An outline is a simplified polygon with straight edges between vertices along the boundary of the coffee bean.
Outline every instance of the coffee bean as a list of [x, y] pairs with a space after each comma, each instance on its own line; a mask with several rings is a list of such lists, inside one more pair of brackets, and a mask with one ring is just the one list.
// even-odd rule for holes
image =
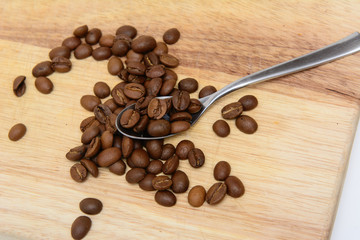
[[147, 172], [150, 173], [151, 173], [156, 175], [162, 172], [163, 163], [159, 160], [152, 160], [146, 169]]
[[144, 64], [147, 66], [145, 67], [150, 67], [155, 65], [159, 65], [160, 63], [159, 57], [153, 52], [150, 52], [144, 55]]
[[106, 131], [102, 133], [101, 137], [100, 141], [101, 139], [101, 145], [102, 149], [106, 149], [111, 147], [113, 146], [113, 142], [114, 136], [110, 131]]
[[84, 131], [81, 137], [81, 141], [83, 144], [87, 144], [90, 143], [93, 138], [97, 136], [100, 132], [100, 131], [99, 127], [95, 126], [93, 126], [89, 128]]
[[98, 164], [101, 167], [107, 167], [120, 160], [121, 156], [121, 151], [120, 149], [115, 147], [111, 147], [104, 150], [99, 153], [97, 158]]
[[120, 74], [121, 70], [124, 68], [123, 63], [120, 58], [116, 57], [117, 56], [112, 56], [109, 60], [107, 66], [108, 72], [112, 75], [116, 75]]
[[150, 140], [145, 142], [145, 147], [149, 155], [152, 159], [159, 159], [161, 156], [162, 152], [163, 140]]
[[105, 98], [109, 96], [110, 94], [110, 87], [104, 82], [98, 82], [94, 85], [93, 90], [95, 95], [100, 98]]
[[163, 37], [163, 41], [168, 44], [173, 44], [177, 42], [179, 40], [180, 36], [180, 32], [175, 28], [170, 28], [172, 29], [168, 29], [164, 34]]
[[162, 79], [160, 78], [154, 78], [149, 81], [147, 86], [146, 87], [146, 91], [148, 96], [157, 96], [161, 88], [162, 84]]
[[82, 38], [86, 36], [88, 32], [88, 26], [86, 25], [82, 25], [84, 26], [81, 26], [75, 29], [73, 33], [75, 37]]
[[86, 118], [83, 120], [82, 121], [80, 125], [80, 129], [82, 133], [83, 132], [93, 124], [96, 123], [97, 127], [100, 123], [95, 119], [95, 116], [91, 116], [91, 117]]
[[124, 160], [120, 160], [116, 162], [109, 166], [109, 171], [117, 175], [124, 175], [126, 170], [126, 164], [122, 161]]
[[92, 49], [91, 45], [83, 43], [82, 42], [74, 51], [74, 55], [76, 59], [84, 59], [92, 55], [92, 53], [93, 49]]
[[94, 59], [98, 61], [105, 60], [111, 57], [112, 53], [110, 48], [108, 47], [99, 47], [97, 48], [92, 51], [92, 55]]
[[81, 216], [77, 218], [76, 218], [71, 227], [71, 234], [73, 239], [77, 239], [78, 240], [82, 239], [86, 236], [89, 231], [91, 227], [91, 220], [89, 217], [85, 216]]
[[141, 168], [145, 168], [149, 165], [150, 161], [148, 153], [145, 150], [141, 149], [135, 149], [132, 153], [130, 157], [132, 162], [133, 163], [135, 167]]
[[188, 201], [190, 205], [194, 207], [198, 207], [202, 206], [205, 201], [206, 191], [204, 187], [203, 186], [197, 185], [198, 186], [194, 186], [189, 192], [188, 197]]
[[157, 42], [157, 44], [154, 50], [153, 51], [155, 54], [159, 56], [163, 54], [167, 54], [168, 53], [168, 49], [167, 45], [163, 42]]
[[162, 170], [164, 174], [168, 175], [174, 173], [177, 169], [179, 165], [179, 157], [175, 154], [167, 160], [165, 162], [163, 165]]
[[70, 169], [70, 174], [73, 180], [77, 182], [82, 182], [86, 179], [87, 175], [87, 170], [82, 164], [78, 163], [75, 163]]
[[91, 44], [89, 45], [93, 45], [97, 43], [98, 43], [102, 35], [102, 34], [101, 30], [97, 28], [92, 28], [94, 29], [89, 30], [85, 38], [86, 43]]
[[172, 79], [176, 81], [177, 81], [178, 77], [176, 73], [170, 69], [165, 69], [165, 73], [162, 77], [162, 78], [164, 81]]
[[197, 168], [201, 167], [205, 162], [205, 156], [203, 152], [199, 149], [198, 148], [194, 148], [190, 150], [188, 154], [188, 158], [189, 162], [192, 167]]
[[130, 138], [126, 136], [123, 136], [122, 141], [122, 145], [121, 149], [122, 149], [123, 156], [126, 158], [130, 156], [134, 148], [134, 143], [133, 139]]
[[54, 57], [61, 56], [69, 59], [71, 55], [71, 51], [68, 47], [64, 46], [59, 46], [61, 47], [57, 47], [53, 49], [49, 52], [49, 57], [52, 61]]
[[113, 46], [114, 42], [114, 40], [115, 36], [111, 34], [104, 34], [106, 35], [102, 35], [99, 41], [99, 45], [103, 47], [107, 47], [111, 48]]
[[179, 91], [174, 94], [172, 99], [173, 107], [178, 111], [185, 111], [188, 107], [190, 104], [190, 96], [188, 92], [186, 91]]
[[122, 115], [120, 119], [120, 123], [122, 127], [127, 128], [131, 128], [135, 126], [136, 124], [140, 119], [140, 115], [136, 110], [132, 109], [127, 109]]
[[163, 190], [161, 191], [157, 191], [155, 195], [155, 200], [158, 204], [166, 207], [170, 207], [175, 205], [176, 203], [176, 196], [171, 192], [167, 190]]
[[186, 121], [190, 122], [192, 119], [192, 115], [187, 112], [177, 112], [173, 114], [170, 117], [170, 121]]
[[190, 103], [188, 108], [187, 109], [188, 112], [192, 114], [199, 112], [201, 110], [202, 106], [201, 102], [197, 99], [190, 99]]
[[53, 84], [50, 79], [49, 79], [46, 77], [37, 77], [35, 81], [35, 85], [38, 91], [44, 94], [49, 94], [53, 89]]
[[150, 136], [156, 137], [165, 136], [169, 134], [171, 129], [170, 127], [170, 123], [167, 121], [163, 119], [158, 119], [160, 120], [154, 120], [150, 121], [147, 127], [147, 131]]
[[206, 196], [206, 200], [208, 204], [213, 205], [217, 204], [222, 201], [226, 194], [227, 190], [226, 184], [224, 183], [219, 182], [212, 185], [207, 192]]
[[156, 41], [153, 37], [144, 35], [142, 36], [140, 36], [134, 40], [133, 41], [131, 45], [132, 48], [135, 52], [140, 53], [144, 53], [148, 52], [152, 50], [156, 47]]
[[34, 77], [47, 76], [53, 73], [55, 71], [52, 68], [52, 63], [49, 61], [43, 61], [34, 66], [33, 70], [32, 68], [32, 73]]
[[[107, 100], [104, 102], [104, 105], [108, 106], [111, 111], [115, 114], [117, 115], [115, 112], [115, 110], [119, 108], [117, 104], [115, 102], [113, 98], [111, 98]], [[122, 107], [121, 109], [123, 109]]]
[[26, 131], [27, 130], [25, 125], [21, 123], [17, 123], [19, 124], [16, 124], [9, 130], [8, 137], [11, 141], [17, 141], [19, 140], [25, 135]]
[[121, 136], [117, 135], [114, 135], [113, 143], [113, 147], [120, 148], [118, 149], [122, 150], [122, 140]]
[[20, 97], [24, 94], [26, 90], [26, 86], [25, 82], [26, 78], [25, 76], [19, 76], [15, 78], [13, 82], [13, 90], [14, 94], [18, 97]]
[[126, 57], [127, 57], [127, 61], [140, 62], [143, 60], [144, 55], [140, 53], [134, 52], [132, 49], [128, 51]]
[[82, 159], [80, 162], [87, 170], [93, 177], [97, 177], [98, 175], [98, 168], [94, 162], [88, 159]]
[[219, 181], [223, 181], [229, 176], [231, 171], [231, 167], [229, 163], [225, 161], [221, 161], [217, 163], [214, 168], [214, 178]]
[[86, 110], [90, 111], [94, 111], [94, 109], [97, 105], [101, 104], [101, 100], [97, 97], [92, 95], [83, 95], [80, 100], [81, 106], [85, 108]]
[[153, 65], [149, 67], [146, 70], [146, 76], [150, 78], [158, 78], [164, 75], [165, 73], [165, 67], [162, 65]]
[[242, 115], [237, 118], [235, 123], [236, 123], [237, 128], [241, 131], [247, 134], [251, 134], [255, 133], [258, 127], [257, 122], [251, 117], [246, 115]]
[[136, 83], [128, 83], [130, 84], [126, 84], [124, 90], [124, 94], [129, 98], [134, 99], [138, 99], [144, 96], [146, 92], [144, 86], [140, 84]]
[[129, 50], [129, 43], [127, 41], [123, 40], [116, 40], [111, 48], [111, 51], [113, 55], [121, 57], [126, 55]]
[[149, 117], [146, 115], [142, 115], [140, 118], [140, 119], [136, 125], [134, 126], [133, 131], [137, 133], [141, 133], [145, 131], [149, 122]]
[[175, 56], [168, 54], [164, 54], [160, 55], [160, 62], [167, 67], [174, 68], [178, 66], [179, 65], [179, 61]]
[[221, 112], [224, 119], [234, 119], [238, 117], [242, 113], [243, 109], [242, 104], [239, 102], [233, 102], [235, 103], [231, 103], [222, 108]]
[[127, 70], [130, 74], [139, 75], [144, 75], [145, 73], [146, 67], [143, 63], [137, 62], [128, 62], [127, 65]]
[[157, 176], [153, 175], [155, 174], [149, 173], [139, 182], [139, 187], [144, 190], [147, 191], [153, 191], [155, 190], [152, 184], [152, 180]]
[[94, 215], [100, 213], [103, 207], [103, 205], [101, 201], [97, 199], [93, 198], [85, 198], [79, 203], [79, 207], [81, 211], [85, 213], [90, 215]]
[[248, 95], [244, 96], [237, 101], [240, 102], [242, 104], [244, 112], [245, 111], [251, 110], [253, 109], [258, 105], [258, 101], [256, 97], [252, 95]]
[[130, 83], [144, 84], [143, 83], [145, 82], [145, 78], [146, 77], [137, 75], [129, 74], [127, 81]]
[[141, 168], [133, 168], [127, 172], [125, 177], [127, 182], [132, 183], [137, 183], [144, 179], [146, 175], [146, 173], [145, 169]]
[[161, 87], [159, 94], [162, 96], [166, 96], [170, 94], [172, 90], [173, 90], [176, 83], [176, 80], [172, 79], [168, 79], [170, 80], [164, 80]]
[[81, 44], [81, 40], [77, 37], [71, 36], [73, 37], [69, 37], [63, 40], [62, 45], [63, 46], [64, 46], [70, 49], [71, 50], [73, 50]]
[[85, 158], [91, 158], [93, 157], [100, 151], [101, 145], [100, 137], [94, 137], [91, 141], [89, 145], [85, 154]]
[[146, 109], [148, 107], [149, 103], [154, 97], [155, 96], [145, 96], [147, 97], [143, 97], [139, 99], [138, 99], [135, 105], [135, 109], [140, 112], [142, 109]]
[[163, 145], [162, 149], [161, 160], [166, 160], [168, 159], [175, 154], [175, 149], [174, 145], [173, 145], [169, 143], [168, 143], [164, 145]]
[[61, 73], [65, 73], [70, 71], [72, 67], [72, 65], [71, 61], [67, 58], [61, 56], [57, 56], [52, 59], [52, 67], [54, 71]]
[[181, 171], [182, 170], [177, 170], [173, 175], [171, 179], [172, 180], [172, 184], [171, 188], [174, 193], [182, 193], [186, 192], [189, 186], [189, 179], [185, 172]]
[[194, 143], [189, 140], [181, 140], [176, 147], [176, 155], [180, 158], [178, 159], [184, 160], [188, 158], [189, 151], [195, 148]]
[[[100, 123], [98, 127], [99, 127], [100, 131], [100, 135], [107, 130], [111, 132], [112, 133], [114, 132], [109, 129], [108, 130], [106, 124], [102, 124]], [[107, 118], [106, 120], [108, 123], [109, 118]]]
[[190, 123], [186, 121], [175, 121], [171, 123], [171, 131], [170, 131], [172, 134], [182, 132], [188, 130], [190, 127]]
[[150, 102], [148, 106], [147, 113], [149, 117], [149, 118], [156, 119], [161, 119], [167, 112], [167, 104], [165, 100], [163, 99], [161, 99], [153, 98]]
[[137, 34], [137, 29], [132, 26], [128, 25], [124, 25], [120, 27], [116, 30], [116, 35], [123, 34], [131, 38], [134, 38]]
[[66, 158], [69, 160], [73, 161], [77, 161], [82, 159], [87, 149], [88, 148], [84, 145], [80, 145], [80, 146], [75, 147], [69, 150], [70, 151], [66, 154]]
[[152, 180], [152, 184], [154, 188], [154, 189], [159, 190], [165, 190], [170, 188], [172, 184], [172, 180], [167, 176], [157, 176]]
[[220, 137], [225, 137], [229, 135], [230, 133], [230, 128], [227, 122], [221, 119], [219, 120], [217, 120], [213, 125], [213, 131]]
[[202, 98], [212, 94], [216, 92], [217, 91], [215, 87], [210, 85], [208, 86], [206, 86], [201, 89], [199, 93], [199, 98]]
[[240, 179], [234, 176], [230, 176], [226, 178], [225, 183], [227, 187], [227, 194], [232, 197], [236, 198], [240, 197], [245, 193], [245, 189], [243, 184]]
[[112, 90], [111, 94], [115, 102], [120, 106], [125, 106], [126, 104], [129, 100], [121, 88], [122, 88], [122, 85], [118, 84], [112, 89]]
[[196, 79], [192, 78], [185, 78], [180, 81], [178, 85], [179, 89], [179, 90], [186, 91], [190, 93], [197, 91], [198, 87], [198, 83]]

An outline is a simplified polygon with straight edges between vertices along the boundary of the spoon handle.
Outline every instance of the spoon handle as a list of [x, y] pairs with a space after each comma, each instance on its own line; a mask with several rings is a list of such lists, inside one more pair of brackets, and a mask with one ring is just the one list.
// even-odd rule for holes
[[360, 51], [360, 34], [356, 32], [336, 42], [325, 47], [302, 56], [293, 59], [279, 64], [244, 77], [233, 82], [218, 91], [207, 97], [200, 99], [206, 108], [211, 105], [214, 101], [231, 92], [251, 84], [279, 77], [304, 70], [318, 66], [355, 53]]

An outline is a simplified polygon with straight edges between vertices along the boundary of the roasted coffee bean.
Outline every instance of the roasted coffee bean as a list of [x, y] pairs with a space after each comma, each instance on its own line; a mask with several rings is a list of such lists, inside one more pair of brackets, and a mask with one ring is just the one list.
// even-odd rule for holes
[[161, 119], [167, 112], [167, 104], [165, 100], [163, 99], [153, 98], [150, 102], [148, 106], [147, 113], [149, 117], [149, 118], [156, 119]]
[[167, 45], [163, 42], [157, 42], [157, 44], [154, 50], [153, 51], [155, 54], [159, 56], [163, 54], [167, 54], [168, 53], [168, 49]]
[[215, 165], [213, 175], [214, 173], [214, 178], [219, 181], [223, 181], [229, 176], [231, 171], [231, 167], [229, 163], [225, 161], [220, 161]]
[[106, 149], [112, 147], [113, 145], [114, 135], [109, 131], [104, 131], [101, 136], [100, 141], [101, 139], [101, 145], [102, 149]]
[[164, 80], [161, 87], [159, 94], [162, 96], [168, 96], [174, 88], [176, 83], [176, 80], [172, 79], [168, 79], [170, 80]]
[[141, 168], [133, 168], [127, 172], [125, 177], [127, 182], [132, 183], [137, 183], [144, 179], [146, 175], [146, 173], [145, 169]]
[[192, 114], [195, 113], [199, 112], [201, 110], [202, 106], [201, 102], [197, 99], [190, 99], [190, 103], [188, 108], [187, 109], [188, 112]]
[[192, 120], [192, 115], [187, 112], [177, 112], [173, 114], [170, 117], [170, 121], [188, 121], [188, 122]]
[[144, 55], [144, 63], [146, 66], [147, 67], [153, 66], [154, 65], [158, 65], [160, 62], [159, 58], [154, 52], [150, 52]]
[[188, 196], [188, 201], [190, 205], [194, 207], [198, 207], [202, 206], [205, 201], [206, 191], [204, 187], [199, 185], [198, 185], [196, 186], [195, 186], [189, 191]]
[[122, 86], [119, 84], [117, 84], [112, 90], [111, 94], [115, 102], [120, 106], [125, 106], [126, 104], [129, 100], [125, 94], [124, 93], [122, 89], [121, 90]]
[[174, 173], [177, 169], [179, 165], [179, 157], [175, 154], [167, 160], [165, 162], [163, 165], [162, 170], [164, 174], [168, 175]]
[[61, 56], [57, 56], [52, 59], [52, 67], [54, 71], [61, 73], [65, 73], [70, 71], [72, 67], [72, 63], [71, 62], [68, 58]]
[[100, 124], [95, 118], [95, 116], [91, 116], [87, 118], [86, 118], [81, 122], [80, 127], [81, 132], [83, 132], [93, 124], [96, 122], [98, 122], [97, 126], [98, 125]]
[[170, 123], [167, 121], [163, 119], [158, 119], [160, 120], [154, 120], [150, 121], [147, 127], [147, 131], [150, 136], [156, 137], [165, 136], [169, 134], [171, 129], [170, 127]]
[[93, 45], [97, 43], [98, 43], [102, 35], [102, 34], [101, 30], [97, 28], [92, 28], [94, 29], [89, 30], [85, 38], [86, 43], [91, 44], [89, 45]]
[[94, 85], [93, 90], [95, 95], [100, 98], [105, 98], [109, 96], [110, 94], [110, 87], [104, 82], [98, 82]]
[[144, 177], [144, 179], [139, 182], [139, 187], [144, 190], [147, 191], [153, 191], [155, 190], [152, 184], [152, 180], [156, 177], [155, 174], [149, 173]]
[[95, 215], [101, 212], [103, 205], [101, 201], [97, 199], [93, 198], [85, 198], [79, 203], [79, 207], [81, 211], [87, 214], [91, 215]]
[[97, 97], [92, 95], [83, 95], [80, 100], [81, 106], [85, 108], [86, 110], [90, 111], [94, 111], [94, 109], [97, 105], [101, 104], [101, 100]]
[[98, 165], [101, 167], [107, 167], [120, 160], [121, 156], [121, 151], [120, 149], [115, 147], [110, 147], [112, 148], [108, 148], [100, 152], [97, 157]]
[[242, 115], [237, 118], [235, 123], [236, 123], [237, 128], [241, 131], [247, 134], [251, 134], [255, 133], [258, 127], [258, 125], [256, 121], [251, 117], [246, 115]]
[[220, 137], [225, 137], [229, 135], [230, 133], [230, 128], [227, 122], [221, 119], [219, 120], [217, 120], [213, 125], [213, 131]]
[[244, 112], [245, 111], [251, 110], [253, 109], [258, 105], [258, 101], [256, 97], [252, 95], [248, 95], [244, 96], [237, 101], [240, 102], [242, 104]]
[[132, 158], [127, 158], [126, 162], [129, 167], [131, 168], [135, 168], [135, 166], [131, 159]]
[[190, 93], [197, 91], [198, 87], [198, 83], [196, 79], [192, 78], [184, 78], [186, 79], [182, 79], [178, 84], [179, 90], [186, 91]]
[[119, 75], [121, 71], [124, 68], [123, 63], [121, 59], [115, 56], [112, 56], [109, 60], [107, 66], [108, 72], [112, 75]]
[[171, 188], [174, 193], [182, 193], [186, 192], [189, 186], [189, 179], [185, 172], [181, 171], [182, 170], [177, 170], [173, 175], [171, 179], [172, 180], [172, 184]]
[[103, 104], [98, 104], [94, 109], [94, 114], [96, 118], [100, 123], [105, 124], [106, 124], [106, 120], [112, 115], [112, 113], [110, 109], [107, 105]]
[[93, 177], [97, 177], [98, 175], [98, 168], [94, 162], [88, 159], [82, 159], [80, 162], [87, 170]]
[[224, 119], [234, 119], [238, 117], [242, 113], [243, 109], [242, 104], [239, 102], [236, 102], [228, 104], [226, 106], [222, 108], [221, 112]]
[[136, 124], [140, 119], [140, 113], [133, 109], [127, 109], [122, 115], [120, 119], [120, 123], [122, 127], [127, 128], [131, 128], [135, 126]]
[[113, 147], [116, 147], [120, 149], [121, 151], [122, 147], [122, 140], [121, 136], [117, 135], [114, 135], [113, 142]]
[[97, 48], [92, 51], [92, 55], [94, 59], [98, 61], [105, 60], [111, 57], [112, 53], [110, 48], [108, 47], [99, 47]]
[[89, 128], [84, 131], [81, 137], [81, 142], [84, 144], [89, 144], [93, 138], [97, 136], [98, 134], [99, 136], [100, 130], [98, 126], [93, 126]]
[[209, 85], [204, 87], [200, 90], [199, 94], [199, 98], [203, 98], [204, 97], [212, 94], [216, 92], [217, 91], [215, 87], [213, 86]]
[[141, 133], [145, 131], [149, 122], [149, 117], [146, 115], [142, 115], [140, 118], [140, 119], [136, 125], [134, 126], [133, 131], [137, 133]]
[[70, 49], [71, 50], [73, 50], [81, 44], [81, 40], [77, 37], [71, 36], [73, 37], [69, 37], [63, 40], [62, 45], [63, 46], [64, 46]]
[[190, 150], [188, 154], [188, 158], [189, 162], [192, 167], [197, 168], [201, 167], [205, 162], [205, 156], [203, 152], [199, 149], [198, 148], [194, 148]]
[[84, 26], [81, 26], [75, 29], [73, 33], [75, 37], [82, 38], [86, 36], [88, 32], [88, 26], [86, 25], [82, 25]]
[[225, 196], [227, 191], [227, 187], [225, 183], [218, 182], [211, 186], [207, 192], [206, 197], [207, 204], [214, 205], [222, 201]]
[[99, 45], [103, 47], [107, 47], [111, 48], [113, 46], [114, 42], [114, 40], [115, 36], [111, 34], [104, 34], [106, 35], [102, 35], [99, 41]]
[[89, 145], [85, 154], [85, 158], [91, 158], [95, 156], [100, 150], [101, 148], [101, 144], [100, 137], [94, 137], [91, 141]]
[[163, 163], [159, 160], [152, 160], [149, 164], [147, 168], [146, 169], [147, 172], [150, 173], [157, 175], [158, 174], [162, 172]]
[[176, 155], [180, 158], [178, 159], [184, 160], [188, 158], [189, 151], [195, 148], [194, 143], [189, 140], [181, 140], [176, 147]]
[[123, 156], [126, 158], [130, 156], [134, 148], [134, 143], [133, 139], [130, 138], [126, 136], [123, 136], [122, 141], [121, 149], [122, 149]]
[[180, 32], [175, 28], [170, 28], [172, 29], [168, 29], [164, 34], [163, 37], [163, 41], [168, 44], [173, 44], [177, 42], [179, 40], [180, 36]]
[[109, 166], [109, 171], [117, 175], [124, 175], [126, 170], [126, 164], [122, 161], [124, 160], [120, 160], [116, 162]]
[[25, 135], [26, 131], [27, 130], [25, 125], [21, 123], [17, 123], [19, 124], [16, 124], [9, 130], [8, 137], [11, 141], [17, 141], [19, 140]]
[[111, 48], [111, 51], [113, 55], [121, 57], [126, 55], [129, 50], [129, 43], [127, 41], [123, 40], [116, 40]]
[[157, 191], [155, 195], [155, 200], [158, 204], [166, 207], [170, 207], [175, 205], [177, 200], [176, 201], [176, 196], [171, 192], [167, 190], [163, 190], [161, 191]]
[[25, 82], [26, 78], [25, 76], [19, 76], [15, 78], [13, 82], [13, 90], [14, 94], [18, 97], [20, 97], [24, 94], [26, 90], [26, 86]]
[[111, 98], [107, 100], [104, 102], [104, 105], [108, 106], [111, 111], [115, 114], [116, 114], [115, 111], [115, 110], [119, 108], [117, 104], [115, 102], [113, 98]]
[[159, 78], [165, 74], [165, 69], [163, 65], [153, 65], [149, 67], [146, 70], [146, 76], [150, 78]]
[[148, 153], [145, 150], [141, 149], [134, 149], [130, 157], [132, 162], [133, 163], [135, 167], [141, 168], [145, 168], [149, 165], [150, 161]]
[[154, 189], [159, 190], [165, 190], [170, 188], [172, 184], [172, 180], [167, 176], [157, 176], [152, 180], [152, 184], [154, 188]]
[[144, 76], [129, 74], [127, 81], [130, 83], [144, 84], [143, 83], [145, 82], [145, 78]]
[[172, 79], [173, 80], [177, 81], [178, 77], [176, 73], [170, 69], [166, 69], [165, 72], [165, 73], [162, 77], [162, 78], [164, 81]]
[[132, 49], [128, 51], [126, 57], [127, 57], [127, 61], [140, 62], [143, 60], [144, 55], [140, 53], [138, 53], [134, 52]]
[[175, 149], [174, 145], [173, 145], [169, 143], [168, 143], [164, 145], [163, 145], [162, 149], [162, 153], [160, 159], [162, 160], [166, 160], [168, 159], [175, 154]]
[[243, 184], [240, 179], [234, 176], [230, 176], [226, 178], [225, 183], [227, 187], [227, 194], [232, 197], [236, 198], [240, 197], [245, 193], [245, 189]]
[[55, 71], [52, 68], [52, 63], [49, 61], [43, 61], [34, 66], [33, 70], [32, 68], [32, 73], [34, 77], [47, 76], [53, 73]]
[[137, 34], [137, 29], [132, 26], [128, 25], [124, 25], [120, 27], [116, 30], [116, 35], [123, 34], [131, 38], [134, 38]]
[[49, 52], [49, 57], [52, 61], [54, 57], [61, 56], [69, 59], [71, 55], [71, 51], [68, 47], [64, 46], [59, 46], [61, 47], [57, 47], [53, 49]]
[[143, 141], [142, 140], [134, 139], [134, 150], [137, 149], [143, 149]]
[[66, 158], [69, 160], [73, 161], [77, 161], [82, 159], [87, 149], [85, 145], [82, 145], [75, 147], [69, 150], [70, 151], [66, 154]]
[[82, 239], [86, 236], [90, 229], [92, 223], [90, 218], [86, 216], [81, 216], [77, 218], [76, 218], [71, 227], [71, 234], [73, 239], [77, 239], [78, 240]]
[[178, 91], [173, 95], [172, 102], [174, 108], [178, 111], [185, 111], [188, 107], [190, 104], [190, 96], [188, 92], [184, 91]]
[[145, 142], [145, 147], [149, 155], [152, 159], [159, 159], [161, 156], [162, 152], [163, 140], [150, 140]]
[[[98, 127], [99, 127], [100, 131], [100, 135], [107, 130], [113, 133], [113, 132], [107, 129], [106, 124], [102, 124], [100, 123]], [[108, 123], [109, 118], [107, 118], [106, 120]]]
[[179, 65], [179, 61], [175, 56], [168, 54], [164, 54], [160, 55], [160, 62], [167, 67], [174, 68], [178, 66]]
[[171, 131], [170, 131], [172, 134], [182, 132], [188, 130], [190, 127], [190, 123], [187, 121], [175, 121], [171, 123]]
[[37, 77], [35, 81], [35, 85], [38, 91], [44, 94], [49, 94], [53, 89], [53, 84], [50, 79], [49, 79], [46, 77]]
[[82, 164], [78, 163], [75, 163], [70, 169], [70, 174], [73, 180], [77, 182], [82, 182], [86, 179], [87, 175], [87, 170]]
[[146, 66], [143, 64], [139, 62], [128, 62], [127, 65], [127, 70], [130, 74], [139, 75], [143, 75], [145, 74]]
[[148, 107], [149, 103], [154, 97], [155, 96], [145, 96], [147, 97], [143, 97], [139, 99], [138, 99], [135, 105], [135, 109], [139, 111], [142, 109], [144, 109]]
[[82, 43], [74, 50], [74, 55], [76, 59], [84, 59], [92, 55], [92, 50], [93, 52], [92, 46], [88, 44]]
[[153, 37], [144, 35], [142, 36], [140, 36], [134, 40], [133, 41], [131, 45], [132, 48], [135, 52], [140, 53], [144, 53], [148, 52], [152, 50], [156, 47], [156, 41]]
[[124, 94], [129, 98], [134, 99], [138, 99], [144, 96], [146, 92], [146, 91], [143, 85], [136, 83], [128, 83], [130, 84], [126, 84], [124, 90]]
[[160, 78], [154, 78], [149, 81], [147, 86], [146, 87], [146, 91], [148, 96], [157, 96], [161, 88], [162, 84], [162, 79]]

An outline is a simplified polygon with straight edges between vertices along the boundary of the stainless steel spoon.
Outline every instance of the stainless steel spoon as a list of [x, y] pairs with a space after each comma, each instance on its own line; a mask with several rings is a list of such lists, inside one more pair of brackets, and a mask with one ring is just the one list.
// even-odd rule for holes
[[[195, 124], [212, 103], [213, 103], [218, 99], [227, 94], [248, 85], [283, 76], [318, 66], [338, 59], [355, 53], [360, 51], [360, 34], [356, 32], [339, 41], [325, 47], [302, 56], [279, 64], [244, 77], [233, 82], [216, 92], [199, 100], [203, 105], [200, 111], [192, 115], [191, 127]], [[176, 135], [174, 134], [158, 137], [154, 137], [144, 134], [138, 134], [129, 129], [123, 128], [120, 124], [120, 119], [125, 110], [132, 108], [133, 110], [136, 104], [132, 104], [119, 113], [116, 120], [116, 126], [119, 132], [124, 135], [134, 139], [146, 140], [162, 139]], [[172, 98], [169, 96], [157, 97], [160, 98]], [[170, 118], [167, 115], [163, 118]]]

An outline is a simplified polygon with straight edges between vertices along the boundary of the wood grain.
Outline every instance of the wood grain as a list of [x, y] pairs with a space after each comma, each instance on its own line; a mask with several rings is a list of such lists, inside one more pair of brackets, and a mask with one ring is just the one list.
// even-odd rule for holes
[[[79, 122], [92, 114], [81, 108], [79, 101], [82, 95], [91, 94], [93, 85], [98, 81], [106, 81], [111, 87], [119, 82], [118, 78], [108, 75], [105, 61], [97, 62], [90, 58], [80, 61], [73, 59], [73, 70], [65, 74], [54, 74], [50, 76], [56, 88], [49, 96], [36, 91], [31, 71], [35, 64], [46, 59], [50, 48], [60, 45], [62, 40], [70, 35], [75, 27], [85, 23], [92, 27], [99, 27], [106, 33], [112, 33], [122, 24], [131, 24], [137, 27], [140, 34], [150, 34], [161, 40], [162, 32], [171, 27], [179, 27], [182, 35], [178, 43], [170, 47], [170, 52], [179, 57], [182, 63], [176, 70], [180, 78], [193, 77], [199, 81], [200, 87], [211, 84], [219, 89], [240, 77], [322, 47], [358, 30], [360, 3], [353, 1], [253, 1], [159, 1], [65, 1], [1, 1], [0, 42], [0, 110], [0, 164], [0, 236], [21, 239], [70, 239], [70, 227], [73, 220], [81, 214], [77, 204], [85, 197], [98, 197], [105, 205], [102, 213], [92, 217], [93, 225], [86, 239], [328, 239], [359, 115], [360, 95], [360, 56], [356, 55], [304, 72], [248, 87], [219, 100], [191, 130], [166, 141], [175, 144], [184, 139], [190, 139], [206, 153], [206, 164], [200, 169], [192, 169], [185, 160], [179, 166], [188, 173], [191, 187], [200, 184], [208, 189], [215, 181], [212, 176], [213, 167], [220, 160], [230, 161], [233, 174], [241, 178], [246, 188], [246, 194], [240, 199], [226, 198], [220, 205], [192, 208], [187, 202], [187, 194], [179, 194], [177, 206], [165, 209], [154, 202], [154, 193], [144, 192], [138, 186], [127, 184], [123, 176], [117, 176], [102, 168], [97, 179], [90, 177], [82, 184], [75, 183], [68, 175], [71, 164], [64, 156], [68, 149], [80, 143]], [[236, 129], [234, 122], [230, 121], [231, 133], [226, 139], [217, 138], [211, 129], [213, 121], [220, 118], [221, 107], [247, 94], [258, 96], [259, 106], [248, 113], [258, 121], [259, 128], [255, 135], [244, 135]], [[17, 122], [24, 122], [28, 128], [26, 136], [18, 142], [10, 142], [7, 138], [8, 130]], [[27, 75], [27, 89], [24, 97], [16, 98], [12, 92], [12, 80], [18, 75]]]

